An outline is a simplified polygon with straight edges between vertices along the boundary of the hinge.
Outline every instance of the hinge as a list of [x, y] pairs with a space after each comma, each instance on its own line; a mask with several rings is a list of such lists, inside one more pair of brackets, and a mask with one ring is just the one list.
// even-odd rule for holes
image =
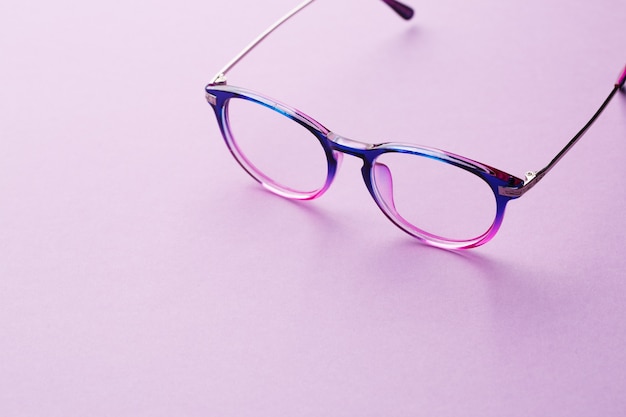
[[503, 196], [514, 198], [520, 197], [532, 188], [540, 180], [542, 176], [537, 176], [537, 172], [533, 171], [528, 171], [525, 175], [525, 180], [522, 186], [517, 188], [502, 186], [498, 186], [498, 193]]
[[213, 85], [225, 85], [227, 84], [227, 80], [225, 75], [222, 73], [221, 73], [216, 76], [215, 77], [211, 83]]
[[524, 185], [525, 186], [531, 181], [536, 178], [537, 172], [533, 171], [528, 171], [527, 173], [526, 171]]

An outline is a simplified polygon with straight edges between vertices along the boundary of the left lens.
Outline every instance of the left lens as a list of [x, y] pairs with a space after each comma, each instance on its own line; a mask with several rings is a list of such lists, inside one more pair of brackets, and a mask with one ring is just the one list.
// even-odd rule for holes
[[372, 176], [373, 184], [382, 209], [401, 227], [413, 234], [428, 239], [432, 238], [450, 241], [464, 241], [477, 238], [489, 230], [496, 218], [497, 208], [495, 196], [489, 184], [473, 173], [435, 158], [412, 153], [390, 152], [378, 156], [374, 162]]
[[287, 115], [259, 103], [240, 98], [230, 98], [226, 105], [231, 144], [229, 145], [234, 152], [235, 156], [251, 175], [272, 190], [287, 197], [296, 198], [306, 198], [323, 188], [328, 176], [328, 161], [325, 151], [318, 138], [310, 131]]

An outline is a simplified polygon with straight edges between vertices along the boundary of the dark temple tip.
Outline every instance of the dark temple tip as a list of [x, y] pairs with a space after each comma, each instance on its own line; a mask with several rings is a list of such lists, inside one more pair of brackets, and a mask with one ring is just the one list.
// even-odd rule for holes
[[625, 84], [626, 80], [626, 65], [623, 70], [617, 80], [615, 86], [619, 88], [623, 88]]
[[410, 20], [414, 15], [414, 10], [410, 7], [396, 0], [383, 0], [383, 2], [393, 9], [396, 13], [406, 20]]

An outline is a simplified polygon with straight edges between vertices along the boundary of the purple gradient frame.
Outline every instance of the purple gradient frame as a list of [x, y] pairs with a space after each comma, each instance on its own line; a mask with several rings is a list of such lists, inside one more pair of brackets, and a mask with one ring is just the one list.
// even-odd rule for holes
[[[321, 196], [331, 186], [344, 153], [362, 159], [362, 173], [363, 179], [371, 195], [382, 212], [397, 226], [410, 235], [430, 245], [448, 249], [460, 249], [477, 247], [490, 241], [500, 228], [507, 204], [510, 200], [519, 198], [536, 185], [573, 146], [586, 132], [600, 115], [618, 91], [622, 89], [626, 81], [626, 67], [622, 70], [611, 92], [593, 116], [583, 127], [550, 162], [547, 166], [540, 170], [527, 172], [525, 180], [492, 167], [442, 150], [409, 144], [393, 143], [372, 144], [353, 140], [334, 133], [309, 116], [290, 106], [258, 93], [243, 88], [227, 85], [226, 74], [263, 40], [280, 26], [316, 0], [306, 0], [265, 31], [224, 67], [206, 87], [206, 98], [213, 108], [223, 137], [232, 155], [246, 172], [267, 189], [274, 193], [290, 199], [310, 200]], [[428, 158], [457, 167], [477, 176], [487, 184], [493, 192], [496, 203], [496, 213], [492, 225], [480, 236], [464, 240], [449, 239], [421, 230], [404, 219], [396, 210], [393, 198], [393, 181], [389, 169], [376, 159], [381, 155], [394, 152]], [[243, 99], [266, 107], [290, 119], [304, 127], [317, 139], [324, 150], [327, 160], [327, 179], [320, 188], [305, 192], [285, 187], [259, 171], [240, 149], [231, 131], [228, 110], [228, 104], [231, 99]], [[413, 17], [413, 9], [395, 0], [381, 0], [407, 21]]]
[[[255, 92], [238, 87], [223, 85], [213, 85], [206, 88], [207, 97], [214, 110], [221, 132], [230, 152], [245, 171], [265, 188], [274, 193], [290, 199], [308, 200], [319, 198], [332, 184], [344, 153], [361, 159], [363, 163], [361, 171], [367, 189], [382, 212], [396, 225], [410, 235], [426, 243], [439, 247], [450, 249], [470, 248], [482, 245], [494, 237], [501, 225], [507, 202], [519, 196], [502, 195], [499, 191], [501, 187], [520, 188], [525, 181], [510, 174], [473, 160], [438, 149], [407, 144], [395, 143], [370, 144], [346, 138], [331, 131], [309, 116], [290, 106]], [[465, 240], [453, 240], [433, 234], [418, 228], [405, 220], [396, 210], [393, 201], [391, 175], [386, 165], [375, 162], [380, 155], [392, 152], [410, 154], [435, 160], [458, 167], [482, 179], [490, 188], [495, 196], [496, 206], [496, 214], [492, 225], [480, 236]], [[266, 107], [294, 121], [306, 129], [319, 141], [325, 152], [327, 160], [327, 174], [325, 183], [318, 189], [304, 192], [286, 187], [276, 182], [257, 169], [240, 149], [230, 128], [228, 104], [231, 99], [243, 99]]]

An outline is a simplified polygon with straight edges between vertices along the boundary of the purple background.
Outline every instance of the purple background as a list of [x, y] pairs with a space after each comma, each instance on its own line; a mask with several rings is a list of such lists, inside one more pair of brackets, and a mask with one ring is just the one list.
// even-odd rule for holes
[[[235, 163], [223, 143], [202, 89], [217, 70], [265, 27], [296, 4], [292, 1], [149, 1], [109, 2], [4, 0], [0, 6], [0, 414], [4, 416], [577, 416], [622, 416], [626, 411], [626, 261], [625, 256], [626, 96], [620, 93], [582, 142], [531, 192], [510, 204], [500, 234], [483, 248], [453, 253], [420, 245], [387, 222], [363, 187], [357, 159], [346, 157], [332, 189], [319, 201], [295, 204], [262, 191]], [[296, 106], [338, 133], [368, 142], [394, 140], [443, 148], [518, 175], [545, 165], [601, 104], [626, 60], [626, 3], [622, 0], [419, 1], [413, 22], [404, 22], [375, 0], [320, 0], [230, 73], [230, 83], [261, 91]]]

